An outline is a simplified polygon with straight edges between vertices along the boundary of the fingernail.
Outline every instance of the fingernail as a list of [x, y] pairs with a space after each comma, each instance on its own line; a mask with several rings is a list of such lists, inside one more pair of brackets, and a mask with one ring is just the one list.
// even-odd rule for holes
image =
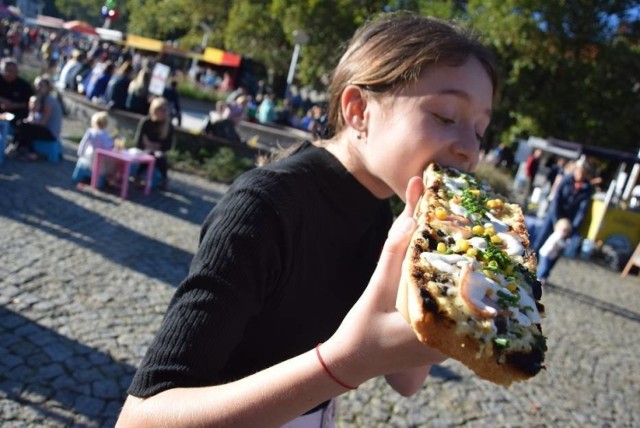
[[407, 217], [403, 219], [396, 222], [392, 228], [389, 234], [406, 234], [412, 230], [414, 226], [414, 221], [411, 217]]
[[402, 233], [407, 233], [412, 231], [414, 227], [415, 223], [414, 219], [410, 217], [408, 217], [403, 220], [401, 228]]

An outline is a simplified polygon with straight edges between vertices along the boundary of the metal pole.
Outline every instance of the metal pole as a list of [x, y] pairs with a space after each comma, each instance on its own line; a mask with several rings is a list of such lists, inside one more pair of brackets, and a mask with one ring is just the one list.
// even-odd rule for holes
[[288, 98], [290, 94], [290, 87], [293, 81], [294, 76], [297, 63], [299, 55], [300, 48], [300, 44], [296, 43], [294, 49], [290, 66], [287, 79], [287, 84], [285, 92], [285, 98]]

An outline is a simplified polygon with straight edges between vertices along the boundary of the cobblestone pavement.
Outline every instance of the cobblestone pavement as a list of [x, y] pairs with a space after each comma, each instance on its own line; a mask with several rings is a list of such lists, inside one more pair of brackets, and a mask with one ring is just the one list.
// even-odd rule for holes
[[[63, 163], [22, 163], [10, 158], [0, 165], [0, 421], [2, 427], [112, 426], [124, 399], [127, 386], [156, 329], [175, 287], [185, 274], [197, 243], [200, 223], [227, 187], [173, 171], [169, 192], [155, 192], [146, 198], [134, 186], [127, 201], [118, 198], [116, 192], [78, 191], [69, 182], [75, 161], [72, 144], [66, 143]], [[546, 333], [549, 337], [548, 369], [532, 380], [506, 389], [481, 381], [456, 362], [448, 361], [434, 369], [424, 388], [412, 398], [402, 398], [376, 379], [341, 397], [339, 417], [340, 427], [440, 427], [459, 426], [640, 427], [640, 278], [620, 279], [618, 273], [580, 260], [561, 260], [554, 271], [544, 299], [547, 307]]]

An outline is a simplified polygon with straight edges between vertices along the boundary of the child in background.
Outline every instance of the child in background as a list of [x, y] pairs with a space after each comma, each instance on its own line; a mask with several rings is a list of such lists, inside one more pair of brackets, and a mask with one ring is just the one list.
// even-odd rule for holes
[[539, 252], [539, 262], [537, 272], [538, 278], [543, 286], [546, 285], [549, 274], [565, 248], [568, 245], [572, 230], [571, 222], [566, 218], [561, 218], [555, 223], [554, 231], [544, 243]]
[[106, 129], [108, 125], [108, 114], [105, 112], [97, 112], [92, 115], [90, 128], [86, 131], [78, 147], [78, 160], [72, 178], [73, 182], [79, 185], [89, 183], [91, 177], [91, 173], [93, 160], [93, 153], [99, 148], [110, 150], [114, 148], [114, 141], [108, 133]]
[[34, 95], [29, 98], [28, 106], [29, 112], [27, 118], [25, 118], [24, 122], [29, 122], [40, 123], [42, 116], [42, 103], [39, 97]]

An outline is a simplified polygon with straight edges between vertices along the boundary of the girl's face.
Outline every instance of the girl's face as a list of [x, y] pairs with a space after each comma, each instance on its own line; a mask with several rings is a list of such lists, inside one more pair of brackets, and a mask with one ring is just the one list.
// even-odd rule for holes
[[154, 115], [156, 119], [156, 120], [161, 122], [167, 120], [168, 114], [168, 107], [164, 105], [162, 105], [155, 108]]
[[434, 65], [425, 70], [420, 80], [402, 89], [396, 96], [383, 98], [378, 102], [369, 97], [365, 111], [365, 119], [368, 125], [366, 139], [357, 146], [361, 161], [372, 185], [371, 191], [379, 197], [388, 197], [394, 193], [403, 198], [408, 181], [412, 176], [420, 176], [430, 162], [436, 162], [445, 166], [451, 166], [471, 172], [477, 165], [481, 140], [490, 120], [492, 106], [493, 88], [490, 78], [481, 64], [475, 57], [471, 57], [461, 66]]

